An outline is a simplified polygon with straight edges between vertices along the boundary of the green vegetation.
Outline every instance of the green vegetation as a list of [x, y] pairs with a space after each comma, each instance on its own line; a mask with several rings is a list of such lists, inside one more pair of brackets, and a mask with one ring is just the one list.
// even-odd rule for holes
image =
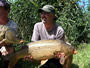
[[31, 38], [33, 30], [34, 24], [40, 21], [40, 14], [38, 12], [38, 8], [40, 8], [44, 5], [49, 4], [53, 5], [56, 9], [56, 15], [57, 19], [56, 23], [57, 23], [64, 28], [66, 37], [67, 37], [69, 42], [76, 45], [79, 43], [83, 42], [87, 42], [88, 43], [90, 38], [89, 34], [90, 32], [90, 28], [89, 30], [90, 26], [89, 21], [89, 17], [87, 13], [83, 13], [83, 12], [80, 7], [79, 7], [77, 3], [80, 0], [46, 0], [48, 1], [44, 0], [17, 0], [16, 2], [11, 4], [12, 5], [11, 7], [11, 11], [9, 17], [13, 19], [18, 25], [19, 26], [19, 30], [22, 36], [25, 40], [30, 42], [31, 40]]
[[78, 49], [78, 53], [75, 55], [74, 56], [73, 61], [72, 68], [90, 68], [90, 44], [88, 44], [84, 43], [86, 44], [81, 44]]

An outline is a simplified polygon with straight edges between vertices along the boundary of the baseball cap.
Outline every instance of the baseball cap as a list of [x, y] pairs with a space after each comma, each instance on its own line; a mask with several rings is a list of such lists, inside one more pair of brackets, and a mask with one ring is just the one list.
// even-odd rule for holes
[[6, 9], [10, 9], [10, 3], [8, 1], [4, 0], [0, 0], [0, 6], [4, 7]]
[[39, 9], [38, 11], [40, 12], [44, 11], [47, 12], [51, 12], [55, 13], [55, 8], [51, 5], [45, 5], [44, 7]]

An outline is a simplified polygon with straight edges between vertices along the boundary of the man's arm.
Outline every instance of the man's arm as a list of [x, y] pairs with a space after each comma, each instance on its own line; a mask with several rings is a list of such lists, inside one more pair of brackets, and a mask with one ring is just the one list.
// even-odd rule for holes
[[35, 41], [39, 40], [39, 35], [38, 24], [35, 24], [34, 27], [32, 37], [31, 41]]
[[69, 55], [71, 56], [67, 57], [67, 59], [66, 59], [64, 64], [63, 67], [64, 68], [70, 68], [71, 66], [72, 61], [73, 59], [73, 55]]

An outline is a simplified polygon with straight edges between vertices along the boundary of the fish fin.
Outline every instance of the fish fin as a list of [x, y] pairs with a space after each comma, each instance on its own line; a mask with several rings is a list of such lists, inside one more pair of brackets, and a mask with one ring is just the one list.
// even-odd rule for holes
[[8, 68], [14, 68], [14, 67], [17, 62], [19, 60], [13, 57], [14, 59], [13, 58], [10, 62], [9, 60]]
[[47, 59], [43, 60], [41, 60], [41, 64], [39, 65], [43, 65], [49, 60]]
[[59, 62], [63, 65], [65, 61], [65, 57], [66, 56], [62, 55], [59, 61], [61, 61]]
[[77, 52], [77, 50], [75, 48], [73, 51], [73, 54], [76, 54]]
[[25, 40], [20, 40], [19, 44], [22, 44], [24, 41]]
[[6, 39], [2, 39], [4, 40], [0, 41], [0, 45], [1, 44], [6, 41]]

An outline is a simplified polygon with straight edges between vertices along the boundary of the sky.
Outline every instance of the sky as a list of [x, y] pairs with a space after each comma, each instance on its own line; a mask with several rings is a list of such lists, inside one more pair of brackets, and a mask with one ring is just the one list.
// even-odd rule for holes
[[[82, 0], [79, 2], [77, 3], [81, 6], [79, 7], [83, 7], [86, 11], [87, 9], [88, 1], [90, 0]], [[7, 0], [10, 1], [15, 2], [17, 0]]]
[[85, 8], [83, 9], [87, 10], [88, 1], [90, 0], [81, 0], [79, 3], [80, 7]]

